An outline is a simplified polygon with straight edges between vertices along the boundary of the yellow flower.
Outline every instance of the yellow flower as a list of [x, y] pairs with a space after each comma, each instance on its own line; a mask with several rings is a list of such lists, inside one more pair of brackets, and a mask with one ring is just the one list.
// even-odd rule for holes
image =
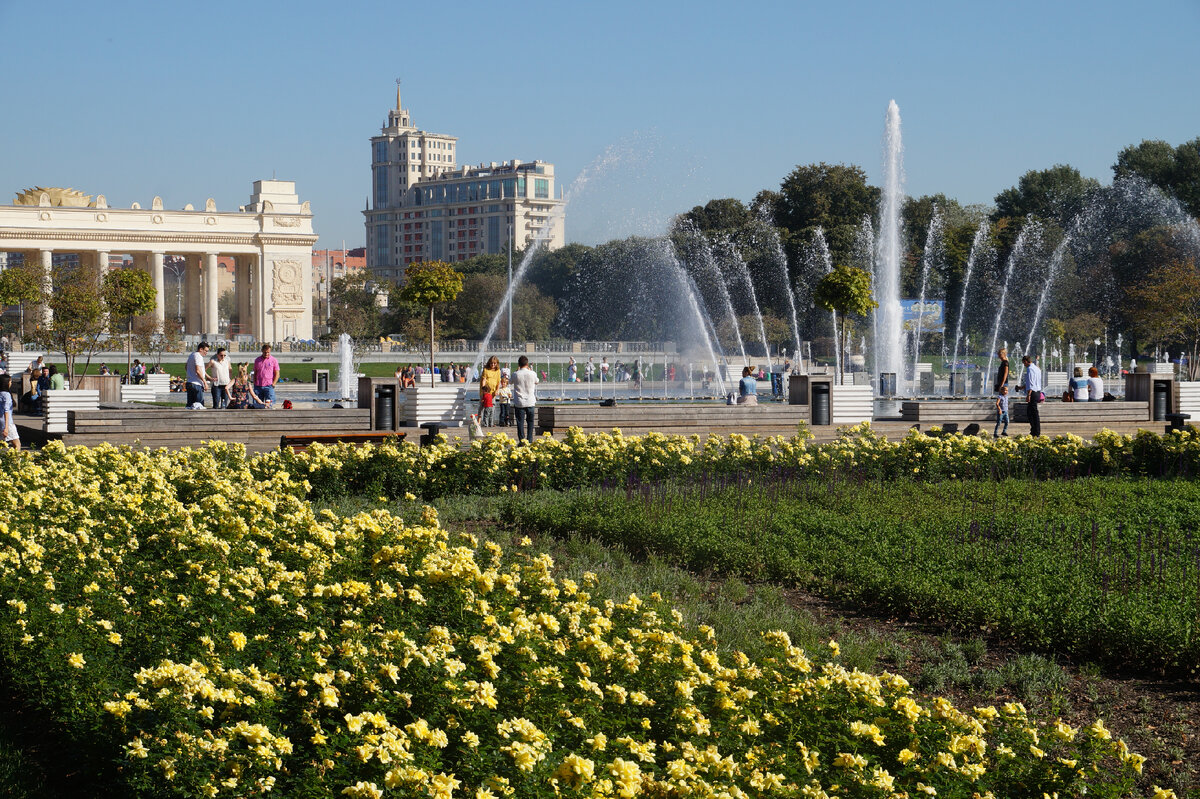
[[71, 653], [68, 658], [68, 664], [75, 668], [80, 669], [84, 667], [86, 662], [81, 653]]

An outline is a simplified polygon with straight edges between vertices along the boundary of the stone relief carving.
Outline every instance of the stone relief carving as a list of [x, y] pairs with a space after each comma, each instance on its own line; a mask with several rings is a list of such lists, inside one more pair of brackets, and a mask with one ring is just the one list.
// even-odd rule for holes
[[272, 304], [276, 306], [302, 306], [304, 302], [302, 287], [301, 265], [299, 261], [293, 260], [275, 260], [273, 264]]
[[207, 198], [205, 205], [205, 212], [214, 212], [217, 210], [215, 200], [212, 198]]
[[152, 210], [163, 210], [163, 199], [159, 196], [155, 196], [152, 200]]
[[184, 205], [183, 211], [195, 211], [194, 206], [190, 203]]
[[274, 225], [281, 227], [298, 227], [300, 224], [300, 219], [296, 217], [273, 217]]
[[154, 214], [150, 220], [155, 224], [163, 224], [163, 216], [160, 214]]
[[301, 205], [301, 214], [311, 214], [311, 206], [310, 201], [304, 201]]
[[101, 212], [96, 214], [96, 221], [101, 222], [107, 222], [109, 216], [105, 213]]
[[215, 217], [210, 216], [206, 217], [205, 221], [207, 225], [216, 225], [217, 221]]

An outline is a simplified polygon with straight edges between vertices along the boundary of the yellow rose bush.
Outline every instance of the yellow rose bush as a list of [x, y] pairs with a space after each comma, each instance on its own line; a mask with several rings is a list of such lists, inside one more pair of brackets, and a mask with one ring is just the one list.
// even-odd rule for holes
[[[766, 633], [770, 654], [757, 663], [741, 653], [722, 654], [709, 629], [687, 630], [678, 613], [655, 597], [600, 602], [591, 598], [592, 575], [581, 583], [555, 578], [550, 557], [521, 547], [514, 551], [441, 529], [431, 508], [411, 527], [381, 509], [348, 517], [314, 509], [303, 497], [313, 487], [285, 470], [269, 471], [270, 458], [247, 462], [238, 446], [170, 453], [50, 446], [40, 453], [1, 456], [0, 657], [13, 682], [76, 735], [98, 740], [118, 755], [131, 794], [191, 796], [503, 797], [780, 796], [824, 797], [1129, 795], [1142, 761], [1099, 722], [1081, 730], [1031, 720], [1020, 705], [963, 709], [915, 695], [903, 678], [814, 661], [781, 633]], [[742, 462], [763, 456], [752, 442], [722, 443], [719, 455]], [[621, 457], [671, 457], [667, 443], [620, 446]], [[574, 452], [558, 462], [583, 474], [596, 467]], [[519, 455], [532, 461], [552, 450], [545, 445]], [[311, 476], [333, 467], [316, 454]], [[433, 452], [419, 462], [428, 473], [438, 463]]]
[[1090, 444], [1077, 436], [992, 438], [959, 435], [939, 436], [913, 431], [901, 441], [890, 442], [865, 423], [844, 429], [835, 441], [815, 445], [805, 434], [792, 437], [686, 436], [653, 433], [627, 437], [620, 432], [587, 434], [573, 427], [561, 441], [545, 435], [524, 448], [505, 435], [488, 436], [464, 446], [445, 441], [425, 448], [406, 441], [394, 446], [316, 445], [299, 454], [288, 450], [261, 455], [252, 460], [251, 471], [263, 478], [282, 470], [310, 484], [314, 499], [353, 494], [401, 498], [408, 494], [430, 499], [453, 493], [493, 494], [501, 491], [613, 486], [666, 479], [714, 479], [741, 474], [769, 474], [788, 479], [837, 475], [862, 479], [911, 479], [915, 480], [1032, 478], [1055, 479], [1094, 476], [1194, 477], [1200, 474], [1200, 435], [1194, 427], [1162, 436], [1146, 431], [1130, 437], [1102, 430]]

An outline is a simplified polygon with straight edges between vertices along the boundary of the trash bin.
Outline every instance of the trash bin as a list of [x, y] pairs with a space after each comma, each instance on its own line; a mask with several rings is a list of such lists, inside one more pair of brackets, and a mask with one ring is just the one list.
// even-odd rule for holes
[[935, 380], [934, 375], [931, 371], [919, 372], [920, 393], [927, 396], [933, 394], [935, 389]]
[[1155, 380], [1153, 383], [1153, 421], [1163, 421], [1166, 419], [1168, 404], [1168, 398], [1171, 387], [1170, 383], [1164, 380]]
[[772, 395], [778, 397], [783, 395], [783, 380], [784, 376], [782, 373], [772, 372], [771, 377]]
[[375, 406], [375, 430], [395, 430], [395, 410], [396, 394], [394, 386], [386, 385], [375, 386], [375, 394], [374, 398]]
[[312, 382], [316, 384], [316, 390], [319, 394], [328, 392], [329, 374], [329, 370], [323, 369], [312, 369]]
[[952, 372], [949, 377], [949, 392], [952, 397], [964, 394], [965, 380], [965, 376], [960, 373], [954, 373]]
[[895, 396], [896, 392], [897, 374], [890, 372], [880, 373], [879, 382], [879, 392], [880, 396]]
[[813, 426], [821, 425], [826, 426], [830, 425], [831, 384], [827, 382], [820, 382], [812, 384], [812, 422]]

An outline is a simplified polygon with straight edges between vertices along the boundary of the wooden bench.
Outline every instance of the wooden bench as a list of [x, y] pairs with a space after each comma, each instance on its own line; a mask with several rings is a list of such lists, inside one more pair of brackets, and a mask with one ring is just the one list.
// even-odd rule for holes
[[103, 407], [98, 410], [74, 411], [68, 414], [68, 430], [61, 436], [65, 444], [93, 446], [102, 443], [135, 445], [152, 448], [196, 447], [209, 440], [243, 443], [251, 453], [276, 450], [283, 435], [296, 436], [307, 434], [372, 433], [369, 410], [350, 408], [339, 409], [322, 407], [264, 410], [192, 410], [151, 406], [136, 407]]
[[627, 433], [657, 432], [677, 434], [742, 433], [746, 435], [794, 434], [800, 422], [809, 422], [809, 407], [800, 405], [766, 404], [755, 406], [729, 406], [721, 404], [683, 404], [619, 402], [607, 408], [592, 404], [545, 405], [537, 407], [537, 426], [539, 432], [562, 432], [571, 427], [577, 427], [587, 432], [608, 432], [615, 428]]
[[[1123, 401], [1066, 403], [1058, 401], [1048, 401], [1039, 406], [1039, 416], [1043, 423], [1052, 422], [1094, 424], [1146, 422], [1150, 420], [1149, 403]], [[902, 421], [936, 425], [945, 423], [994, 422], [996, 415], [994, 400], [905, 401], [901, 406]], [[1010, 422], [1027, 422], [1025, 402], [1016, 400], [1010, 395]]]
[[334, 444], [338, 443], [371, 444], [398, 443], [404, 440], [407, 434], [403, 432], [381, 431], [372, 432], [352, 432], [288, 435], [281, 435], [279, 445], [280, 449], [290, 448], [298, 452], [303, 451], [312, 444]]

